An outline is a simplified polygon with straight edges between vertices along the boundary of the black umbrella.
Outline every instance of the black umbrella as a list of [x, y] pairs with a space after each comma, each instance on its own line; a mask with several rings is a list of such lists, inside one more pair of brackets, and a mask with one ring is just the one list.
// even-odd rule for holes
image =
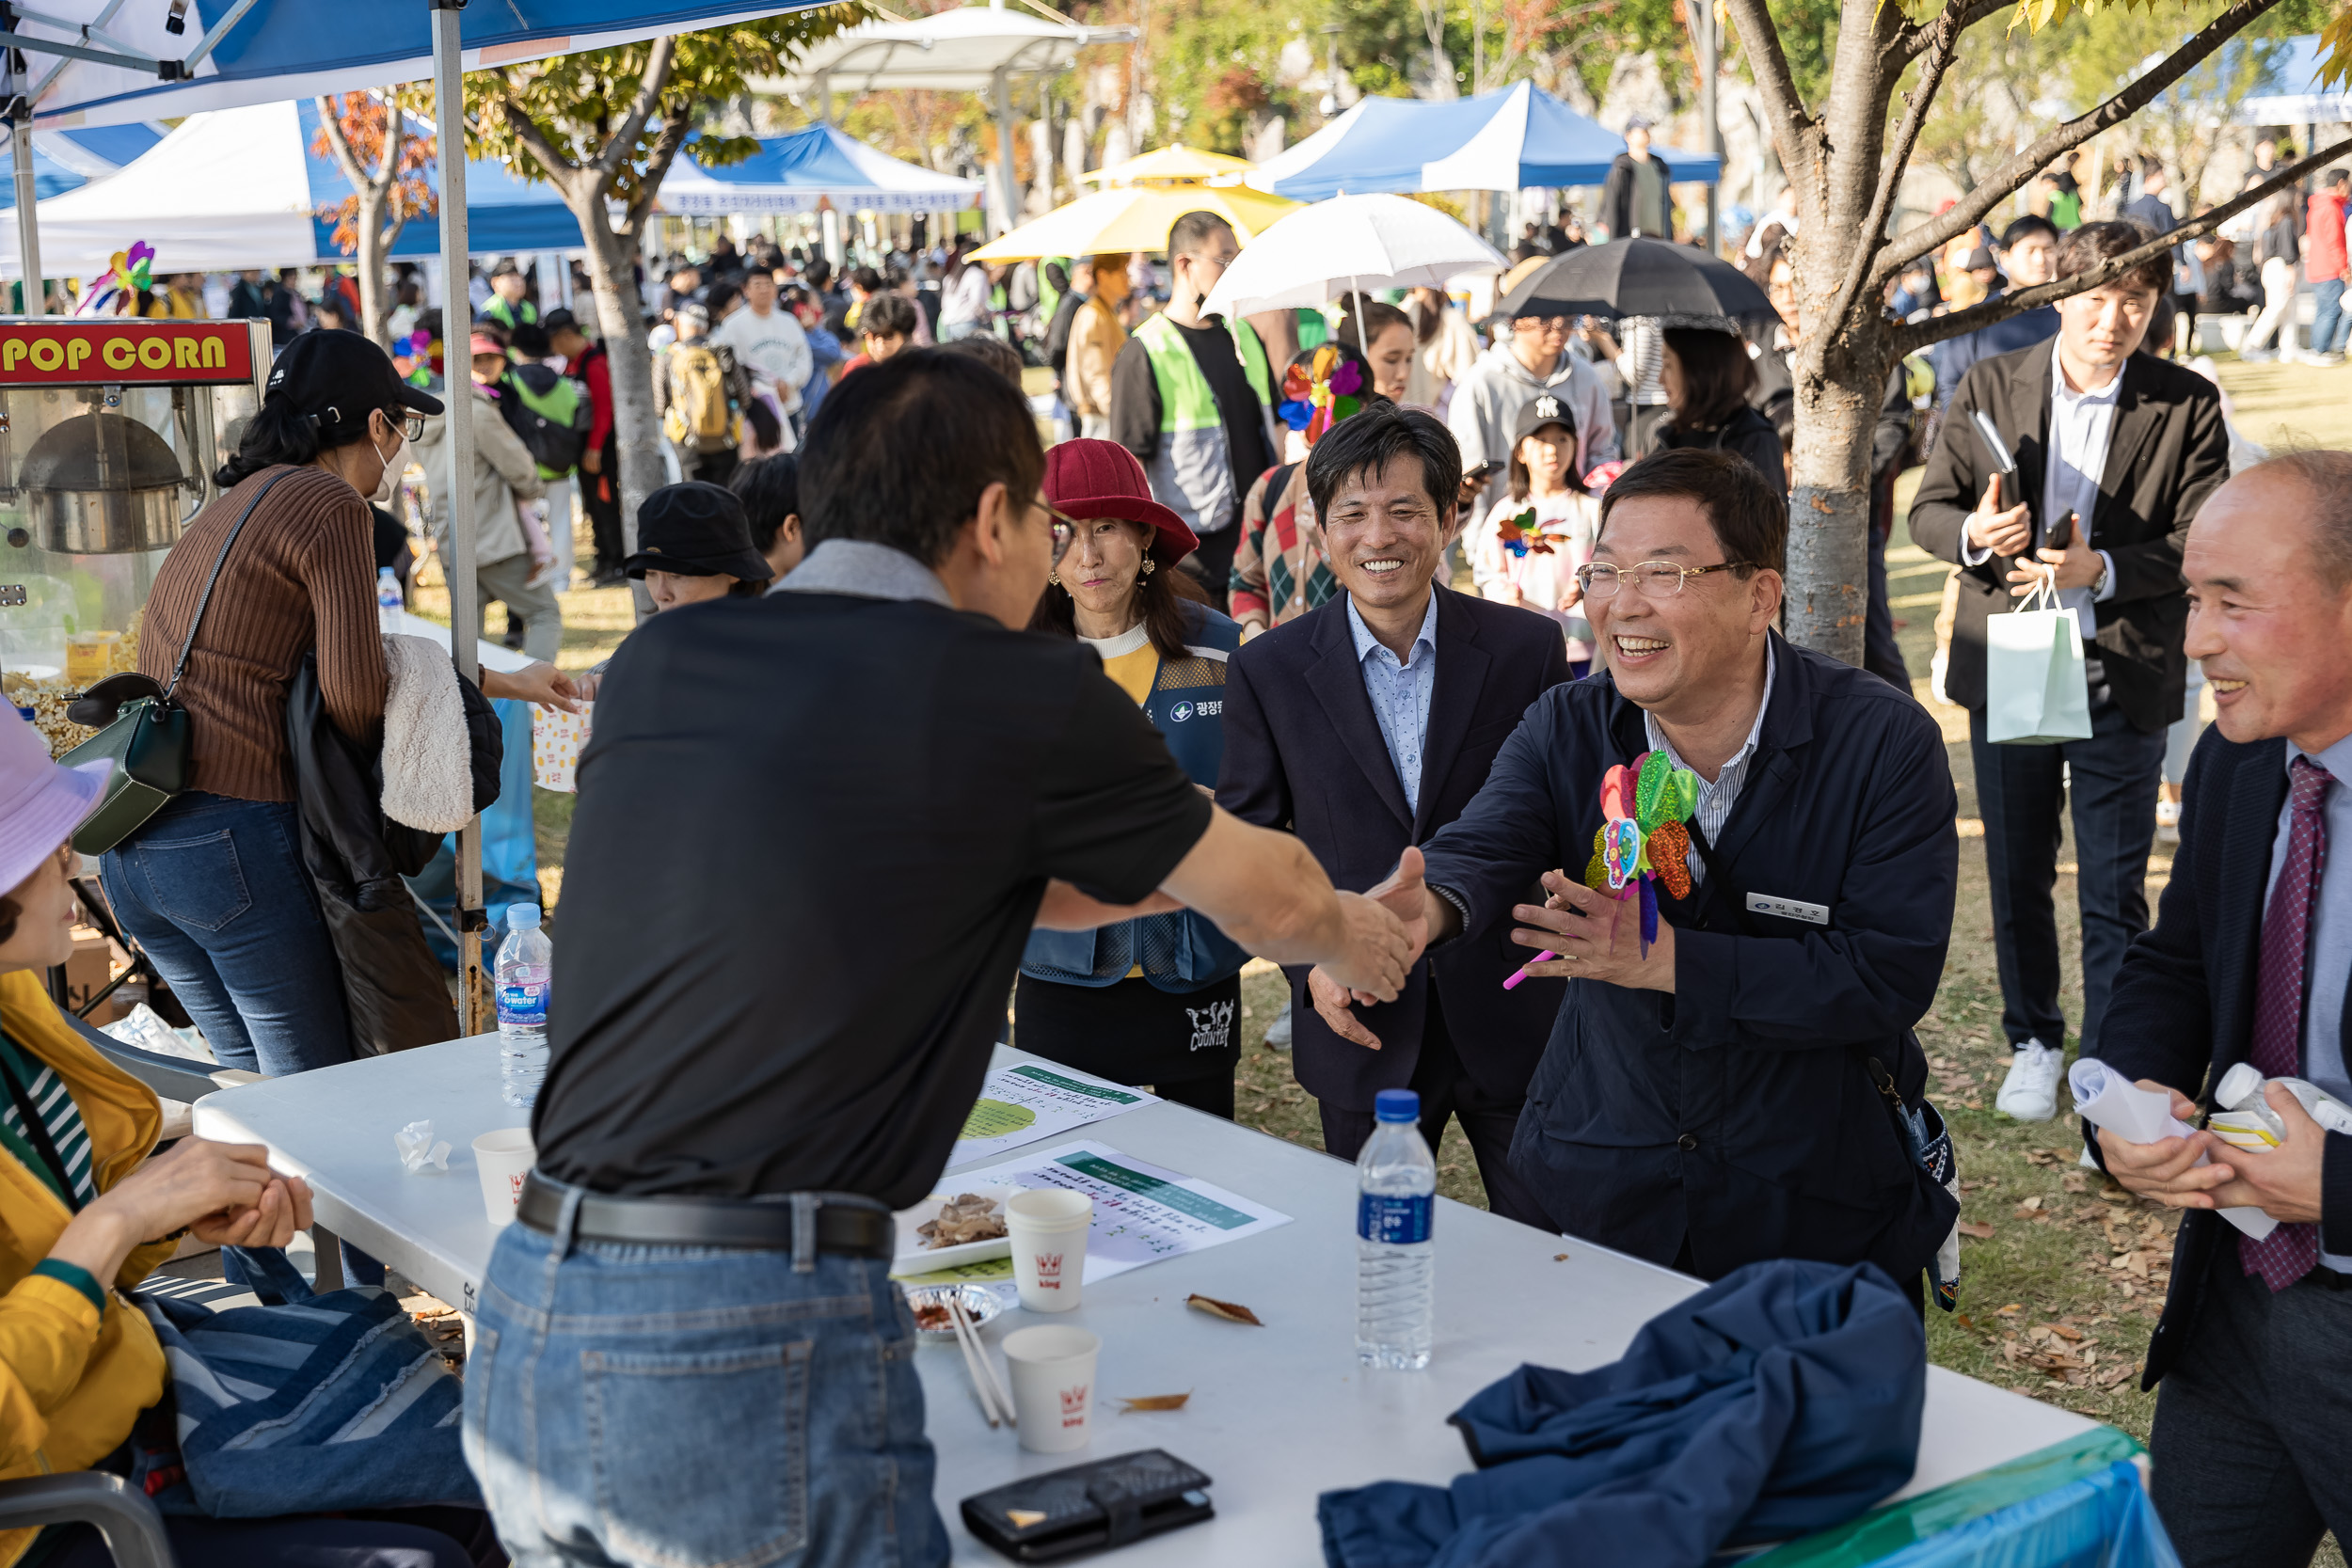
[[1639, 237], [1570, 250], [1535, 269], [1499, 303], [1495, 314], [1506, 320], [1535, 317], [1595, 315], [1677, 318], [1690, 325], [1726, 325], [1727, 318], [1774, 311], [1765, 293], [1740, 270], [1698, 247]]

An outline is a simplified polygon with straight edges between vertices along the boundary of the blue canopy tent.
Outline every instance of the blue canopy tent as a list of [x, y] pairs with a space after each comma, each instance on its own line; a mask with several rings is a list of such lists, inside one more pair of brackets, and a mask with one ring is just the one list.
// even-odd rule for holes
[[985, 187], [978, 182], [942, 174], [880, 154], [830, 124], [818, 124], [786, 136], [762, 140], [759, 152], [740, 163], [707, 169], [690, 155], [681, 156], [663, 182], [657, 200], [664, 212], [682, 214], [813, 212], [824, 203], [844, 211], [905, 212], [956, 211], [978, 206]]
[[[1510, 190], [1599, 183], [1626, 146], [1623, 137], [1571, 109], [1561, 100], [1525, 82], [1484, 95], [1442, 103], [1368, 97], [1317, 133], [1251, 170], [1245, 182], [1255, 188], [1301, 200], [1319, 200], [1338, 194], [1401, 193], [1466, 189]], [[1712, 183], [1720, 177], [1720, 159], [1659, 146], [1653, 152], [1668, 165], [1676, 181]]]
[[2256, 125], [2312, 125], [2352, 122], [2352, 86], [2330, 87], [2321, 76], [2322, 41], [2318, 35], [2302, 35], [2283, 40], [2260, 91], [2242, 100], [2232, 117], [2237, 123]]
[[[31, 136], [36, 200], [45, 200], [108, 176], [155, 147], [168, 132], [163, 127], [143, 122], [67, 132], [38, 131]], [[13, 184], [0, 187], [0, 212], [15, 207]], [[0, 129], [0, 135], [12, 139], [13, 132]]]
[[[45, 0], [38, 14], [17, 13], [11, 26], [12, 94], [30, 110], [19, 112], [44, 129], [74, 129], [379, 87], [430, 76], [436, 87], [437, 136], [444, 148], [463, 145], [463, 73], [780, 14], [802, 7], [774, 0], [507, 0], [463, 8], [463, 0], [191, 0], [185, 9], [158, 4], [125, 6], [121, 0]], [[482, 915], [479, 820], [461, 833], [456, 892], [464, 943], [463, 1016], [470, 1032], [486, 1026], [479, 947]], [[467, 166], [461, 161], [445, 167], [439, 226], [444, 270], [461, 291], [469, 258]], [[21, 142], [16, 163], [22, 249], [28, 273], [40, 274], [30, 140]], [[448, 433], [453, 472], [469, 472], [473, 464], [472, 398], [452, 399]], [[472, 560], [476, 531], [470, 486], [456, 487], [448, 527], [453, 560]], [[474, 577], [460, 571], [450, 578], [453, 625], [476, 626], [479, 612]], [[460, 637], [452, 651], [462, 677], [477, 678], [474, 641]]]
[[[520, 180], [505, 164], [472, 158], [467, 162], [465, 183], [469, 252], [477, 256], [580, 248], [584, 244], [577, 220], [552, 185]], [[320, 261], [349, 259], [352, 253], [333, 244], [334, 220], [315, 215], [319, 210], [332, 208], [351, 195], [351, 187], [331, 151], [317, 150], [320, 115], [316, 100], [307, 99], [287, 107], [297, 111]], [[439, 256], [441, 245], [437, 222], [412, 220], [404, 227], [388, 254], [394, 260], [420, 260]], [[423, 176], [437, 196], [441, 182], [438, 163], [426, 166]], [[417, 122], [409, 134], [431, 138], [432, 126]]]

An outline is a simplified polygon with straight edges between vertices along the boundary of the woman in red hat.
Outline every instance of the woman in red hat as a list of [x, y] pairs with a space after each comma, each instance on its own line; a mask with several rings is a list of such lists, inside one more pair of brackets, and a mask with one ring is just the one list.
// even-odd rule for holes
[[[1124, 448], [1107, 440], [1081, 439], [1060, 443], [1047, 453], [1043, 497], [1079, 528], [1031, 618], [1031, 629], [1076, 638], [1096, 649], [1106, 674], [1141, 705], [1198, 787], [1213, 792], [1222, 759], [1221, 714], [1227, 658], [1240, 645], [1237, 625], [1210, 607], [1189, 575], [1173, 568], [1199, 542], [1173, 512], [1152, 499], [1142, 465]], [[1248, 956], [1197, 914], [1153, 915], [1085, 932], [1035, 932], [1025, 954], [1015, 1002], [1016, 1044], [1026, 1051], [1228, 1118], [1233, 1115], [1233, 1074], [1240, 1056], [1239, 972]]]

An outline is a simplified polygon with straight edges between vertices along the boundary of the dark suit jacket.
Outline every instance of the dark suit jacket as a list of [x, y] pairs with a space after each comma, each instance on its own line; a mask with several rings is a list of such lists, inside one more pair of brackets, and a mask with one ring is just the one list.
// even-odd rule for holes
[[[2232, 743], [2216, 728], [2201, 738], [2186, 773], [2180, 843], [2153, 927], [2134, 941], [2120, 969], [2102, 1032], [2101, 1059], [2114, 1072], [2168, 1085], [2213, 1110], [2210, 1092], [2229, 1068], [2248, 1058], [2254, 1009], [2260, 936], [2270, 854], [2287, 785], [2285, 739]], [[2153, 1387], [2186, 1345], [2212, 1269], [2240, 1270], [2233, 1227], [2210, 1211], [2187, 1211], [2179, 1227], [2169, 1293], [2147, 1357], [2142, 1387]], [[2329, 1132], [2324, 1149], [2322, 1245], [2328, 1252], [2352, 1254], [2352, 1136]], [[2352, 1006], [2344, 1014], [2347, 1049], [2352, 1051]]]
[[[1878, 1263], [1899, 1280], [1918, 1275], [1957, 1218], [1957, 1201], [1915, 1164], [1867, 1067], [1877, 1059], [1914, 1102], [1928, 1070], [1914, 1027], [1934, 998], [1950, 934], [1958, 860], [1954, 793], [1940, 731], [1916, 702], [1878, 677], [1774, 638], [1775, 675], [1745, 783], [1713, 848], [1710, 876], [1687, 903], [1660, 899], [1677, 947], [1674, 994], [1573, 980], [1534, 1078], [1512, 1145], [1511, 1164], [1563, 1230], [1670, 1266], [1687, 1244], [1692, 1272], [1711, 1280], [1746, 1262], [1777, 1258]], [[1600, 825], [1603, 774], [1649, 749], [1642, 713], [1602, 674], [1548, 691], [1504, 746], [1477, 799], [1425, 847], [1428, 881], [1466, 906], [1463, 942], [1506, 933], [1518, 889], [1545, 868], [1582, 876]], [[1826, 925], [1748, 909], [1751, 895], [1820, 906]]]
[[[1616, 154], [1605, 178], [1598, 214], [1612, 242], [1630, 237], [1632, 231], [1634, 161], [1629, 152]], [[1670, 184], [1674, 178], [1670, 166], [1653, 151], [1650, 160], [1656, 166], [1662, 183]], [[1672, 233], [1655, 233], [1644, 236], [1672, 242]], [[1662, 202], [1667, 209], [1666, 219], [1671, 226], [1671, 198]]]
[[[2112, 555], [2116, 593], [2095, 607], [2095, 641], [2115, 703], [2137, 731], [2154, 734], [2181, 717], [2185, 686], [2183, 646], [2186, 601], [2179, 568], [2186, 535], [2200, 505], [2229, 476], [2228, 439], [2217, 388], [2192, 372], [2141, 353], [2127, 360], [2106, 465], [2089, 525], [2089, 542]], [[1966, 515], [1977, 506], [1994, 467], [1970, 415], [1982, 407], [2009, 442], [2019, 467], [2018, 487], [2031, 513], [2038, 540], [2047, 535], [2042, 502], [2056, 340], [1980, 361], [1965, 373], [1946, 413], [1909, 516], [1912, 537], [1932, 556], [1961, 563]], [[1997, 557], [1963, 571], [1946, 689], [1954, 702], [1974, 709], [1986, 705], [1985, 657], [1988, 619], [2016, 607], [2005, 576], [2010, 563]]]
[[[1536, 613], [1438, 588], [1435, 677], [1423, 750], [1421, 800], [1407, 803], [1371, 705], [1351, 637], [1345, 594], [1243, 645], [1228, 663], [1219, 803], [1246, 821], [1296, 833], [1340, 889], [1361, 892], [1388, 877], [1406, 846], [1422, 844], [1457, 816], [1483, 784], [1497, 752], [1541, 692], [1569, 678], [1558, 624]], [[1419, 1055], [1432, 978], [1438, 988], [1448, 1031], [1465, 1069], [1481, 1087], [1501, 1098], [1522, 1094], [1565, 990], [1565, 981], [1532, 979], [1506, 992], [1501, 982], [1534, 954], [1509, 942], [1507, 928], [1418, 963], [1396, 1002], [1359, 1009], [1363, 1022], [1384, 1044], [1377, 1053], [1336, 1037], [1304, 1000], [1305, 968], [1295, 968], [1295, 1072], [1308, 1092], [1344, 1110], [1369, 1114], [1378, 1090], [1407, 1086]], [[1539, 894], [1532, 873], [1521, 891]]]

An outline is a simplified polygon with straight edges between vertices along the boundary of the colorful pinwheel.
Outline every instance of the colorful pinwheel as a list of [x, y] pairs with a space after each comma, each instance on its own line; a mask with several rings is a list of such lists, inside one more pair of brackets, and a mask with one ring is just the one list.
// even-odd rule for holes
[[1357, 360], [1343, 358], [1339, 350], [1327, 344], [1317, 349], [1305, 368], [1295, 362], [1284, 377], [1278, 412], [1289, 428], [1301, 432], [1310, 448], [1336, 422], [1361, 409], [1362, 374]]
[[137, 293], [152, 288], [151, 263], [156, 254], [152, 246], [142, 241], [112, 256], [109, 271], [93, 281], [80, 299], [73, 313], [77, 316], [119, 315], [135, 309]]
[[1658, 915], [1654, 883], [1661, 879], [1677, 899], [1686, 898], [1692, 890], [1687, 858], [1692, 845], [1686, 825], [1695, 808], [1699, 781], [1692, 771], [1672, 767], [1664, 751], [1650, 751], [1629, 765], [1613, 766], [1604, 777], [1601, 793], [1605, 821], [1596, 833], [1593, 857], [1582, 878], [1588, 887], [1623, 898], [1639, 896], [1643, 955], [1657, 934]]

